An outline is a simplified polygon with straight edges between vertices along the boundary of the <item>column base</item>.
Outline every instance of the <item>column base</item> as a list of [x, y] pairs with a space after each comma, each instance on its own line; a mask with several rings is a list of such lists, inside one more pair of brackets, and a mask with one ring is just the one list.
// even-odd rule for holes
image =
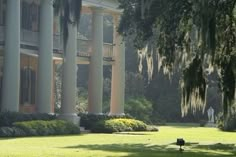
[[112, 116], [125, 116], [125, 113], [110, 113], [107, 115]]
[[104, 115], [104, 113], [92, 113], [88, 112], [88, 115]]
[[80, 124], [80, 118], [77, 114], [73, 113], [75, 114], [60, 114], [58, 117], [58, 119], [65, 120], [73, 123], [74, 124], [79, 126]]

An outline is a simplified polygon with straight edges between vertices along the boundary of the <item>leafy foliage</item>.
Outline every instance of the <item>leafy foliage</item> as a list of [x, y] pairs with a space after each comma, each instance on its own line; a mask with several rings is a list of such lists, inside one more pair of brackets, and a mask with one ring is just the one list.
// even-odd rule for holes
[[[119, 31], [123, 36], [127, 36], [132, 39], [135, 47], [139, 49], [138, 54], [141, 58], [147, 58], [151, 61], [147, 63], [148, 71], [153, 68], [151, 60], [157, 56], [158, 61], [157, 64], [158, 69], [162, 68], [165, 74], [172, 75], [175, 68], [180, 68], [183, 74], [181, 83], [182, 95], [182, 115], [186, 115], [187, 111], [191, 108], [194, 113], [198, 109], [204, 110], [205, 106], [207, 85], [208, 81], [206, 76], [214, 69], [218, 70], [219, 76], [219, 84], [223, 97], [224, 115], [227, 116], [235, 99], [236, 61], [236, 19], [235, 8], [236, 0], [185, 0], [181, 1], [175, 0], [157, 0], [153, 1], [143, 0], [132, 0], [128, 1], [124, 0], [120, 0], [120, 7], [123, 11]], [[150, 76], [153, 73], [148, 72]], [[146, 4], [151, 3], [151, 5]]]
[[62, 30], [61, 30], [63, 34], [63, 38], [64, 48], [67, 44], [68, 36], [69, 35], [68, 30], [68, 24], [78, 25], [80, 18], [81, 11], [82, 5], [82, 0], [54, 0], [53, 3], [55, 15], [59, 15], [60, 19], [61, 26]]
[[130, 118], [132, 117], [128, 115], [114, 116], [110, 116], [105, 114], [103, 115], [95, 115], [91, 114], [79, 113], [79, 117], [81, 118], [80, 121], [80, 125], [86, 128], [86, 129], [90, 129], [94, 127], [94, 126], [98, 121], [102, 121], [107, 120], [119, 118]]
[[0, 115], [0, 127], [4, 127], [13, 126], [13, 123], [18, 122], [24, 121], [41, 120], [52, 120], [56, 119], [56, 116], [55, 115], [43, 114], [38, 113], [36, 114], [27, 114], [16, 112], [1, 112]]
[[66, 121], [58, 120], [52, 120], [48, 121], [40, 120], [35, 120], [31, 121], [28, 121], [16, 122], [10, 127], [0, 127], [0, 137], [15, 137], [34, 136], [39, 136], [56, 135], [75, 134], [81, 133], [80, 132], [80, 128], [72, 123]]
[[217, 124], [219, 129], [223, 130], [224, 131], [235, 131], [236, 129], [236, 113], [232, 114], [225, 119], [224, 118], [223, 114], [221, 112], [218, 116]]
[[126, 101], [125, 106], [125, 112], [127, 113], [136, 119], [141, 120], [147, 123], [150, 123], [151, 121], [151, 116], [153, 111], [152, 104], [152, 103], [143, 97], [133, 97], [135, 98], [130, 98]]
[[37, 136], [56, 135], [73, 134], [77, 134], [81, 131], [80, 130], [79, 126], [74, 125], [73, 123], [61, 120], [54, 120], [48, 121], [36, 120], [36, 121], [18, 122], [14, 123], [14, 126], [23, 130], [27, 136]]
[[0, 127], [0, 137], [17, 137], [26, 136], [26, 133], [21, 129], [17, 127]]
[[132, 119], [122, 119], [117, 118], [119, 119], [102, 120], [97, 122], [94, 126], [91, 131], [93, 132], [100, 133], [111, 133], [116, 132], [133, 131], [146, 131], [147, 129], [147, 125], [141, 121], [136, 120]]

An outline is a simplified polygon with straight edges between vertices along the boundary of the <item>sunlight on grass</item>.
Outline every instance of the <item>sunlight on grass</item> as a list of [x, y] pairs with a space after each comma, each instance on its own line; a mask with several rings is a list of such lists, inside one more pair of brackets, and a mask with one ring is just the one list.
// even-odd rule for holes
[[[203, 128], [192, 126], [185, 127], [177, 126], [161, 126], [159, 132], [140, 132], [130, 133], [108, 134], [84, 134], [76, 136], [65, 136], [43, 137], [19, 138], [0, 139], [0, 157], [55, 157], [71, 157], [84, 156], [82, 157], [97, 156], [105, 157], [112, 156], [138, 157], [147, 156], [154, 157], [158, 156], [163, 157], [177, 156], [186, 157], [208, 157], [212, 156], [219, 157], [236, 157], [236, 132], [222, 132], [215, 128]], [[175, 144], [177, 138], [184, 138], [186, 142], [185, 151], [182, 153], [178, 152], [178, 148]]]

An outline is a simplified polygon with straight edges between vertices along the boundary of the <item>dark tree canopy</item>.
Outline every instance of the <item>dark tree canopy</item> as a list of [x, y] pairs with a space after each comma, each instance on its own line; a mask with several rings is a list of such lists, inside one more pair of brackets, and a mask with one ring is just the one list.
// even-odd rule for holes
[[53, 4], [55, 15], [59, 16], [60, 18], [61, 31], [63, 35], [63, 38], [64, 48], [67, 43], [68, 35], [68, 24], [78, 25], [79, 23], [81, 13], [82, 5], [82, 0], [53, 0]]
[[180, 83], [182, 94], [181, 107], [182, 105], [182, 114], [185, 116], [190, 108], [194, 113], [201, 108], [204, 112], [206, 101], [206, 94], [208, 82], [207, 75], [213, 71], [217, 71], [219, 79], [219, 88], [222, 93], [222, 101], [225, 117], [231, 113], [231, 106], [235, 103], [236, 59], [236, 0], [120, 0], [120, 8], [123, 9], [123, 13], [118, 31], [124, 36], [126, 36], [133, 41], [134, 45], [139, 51], [140, 60], [146, 58], [148, 65], [148, 74], [152, 76], [153, 64], [153, 58], [157, 57], [158, 63], [157, 67], [162, 69], [165, 74], [171, 75], [174, 70], [178, 70], [182, 71], [182, 78]]

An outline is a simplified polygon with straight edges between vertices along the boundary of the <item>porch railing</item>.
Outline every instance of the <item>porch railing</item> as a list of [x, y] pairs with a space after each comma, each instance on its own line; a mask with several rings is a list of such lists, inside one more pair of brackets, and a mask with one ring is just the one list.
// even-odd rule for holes
[[[21, 44], [25, 44], [27, 45], [39, 47], [39, 32], [35, 32], [27, 30], [21, 29]], [[89, 57], [92, 51], [92, 42], [91, 40], [83, 39], [77, 39], [77, 48], [78, 56], [85, 57]], [[104, 43], [103, 46], [103, 57], [106, 58], [112, 58], [113, 56], [113, 44], [109, 43]], [[53, 47], [55, 50], [59, 50], [61, 53], [62, 47], [62, 42], [60, 34], [54, 34], [53, 39]], [[4, 42], [4, 26], [0, 26], [0, 41]]]
[[[90, 55], [92, 51], [92, 41], [90, 40], [82, 39], [78, 39], [77, 41], [78, 49], [77, 47], [78, 55], [81, 56], [90, 56]], [[103, 57], [106, 58], [112, 58], [113, 56], [113, 44], [109, 43], [104, 43], [103, 46]]]

